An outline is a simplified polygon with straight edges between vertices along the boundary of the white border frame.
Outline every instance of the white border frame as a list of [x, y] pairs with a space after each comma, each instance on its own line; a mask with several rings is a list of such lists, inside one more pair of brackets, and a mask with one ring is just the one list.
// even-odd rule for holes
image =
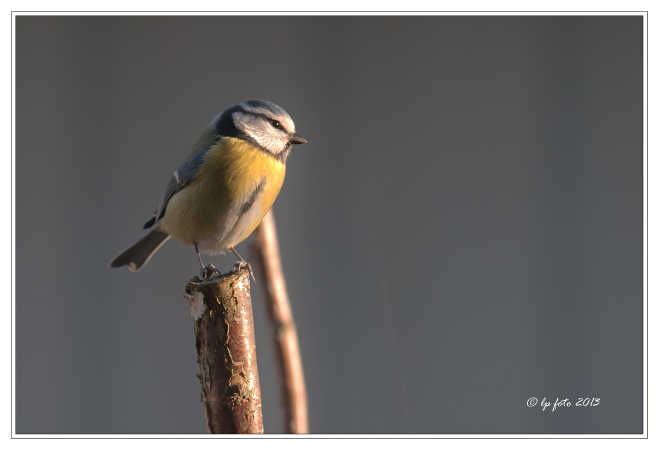
[[[340, 438], [355, 439], [561, 439], [569, 438], [584, 439], [648, 439], [648, 248], [648, 69], [648, 11], [447, 11], [443, 12], [435, 11], [330, 11], [326, 12], [316, 11], [230, 11], [224, 12], [202, 11], [11, 11], [11, 200], [11, 390], [11, 439], [215, 439], [219, 438], [230, 439], [336, 439]], [[644, 401], [643, 434], [437, 434], [396, 434], [370, 435], [320, 434], [302, 435], [268, 434], [260, 436], [243, 436], [144, 434], [135, 435], [115, 434], [74, 435], [68, 434], [16, 434], [15, 427], [15, 277], [14, 272], [15, 250], [15, 50], [15, 17], [26, 15], [87, 15], [91, 16], [114, 15], [126, 16], [139, 15], [162, 16], [223, 15], [292, 15], [296, 16], [319, 15], [344, 16], [349, 15], [371, 15], [384, 16], [391, 15], [412, 16], [416, 15], [447, 16], [529, 16], [558, 15], [563, 16], [582, 15], [643, 16], [643, 41], [644, 45], [643, 68], [643, 204], [643, 310], [644, 315], [643, 332], [643, 403]]]

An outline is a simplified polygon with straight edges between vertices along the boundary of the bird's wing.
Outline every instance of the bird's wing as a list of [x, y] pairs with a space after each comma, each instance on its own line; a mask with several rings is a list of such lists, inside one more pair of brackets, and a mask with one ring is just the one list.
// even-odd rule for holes
[[201, 137], [184, 163], [179, 166], [174, 172], [167, 185], [160, 205], [153, 215], [144, 225], [144, 229], [150, 228], [163, 218], [166, 211], [167, 205], [172, 196], [178, 192], [193, 181], [198, 173], [204, 161], [206, 154], [213, 146], [219, 136], [215, 133], [213, 129], [208, 129]]

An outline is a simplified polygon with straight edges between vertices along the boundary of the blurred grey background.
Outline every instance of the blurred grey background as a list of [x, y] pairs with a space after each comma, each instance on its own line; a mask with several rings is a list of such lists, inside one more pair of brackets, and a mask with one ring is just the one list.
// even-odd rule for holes
[[[204, 433], [191, 318], [182, 295], [185, 281], [198, 270], [193, 251], [170, 241], [140, 273], [108, 269], [108, 261], [142, 234], [140, 228], [155, 207], [171, 173], [214, 114], [247, 98], [273, 99], [293, 115], [300, 133], [313, 142], [290, 155], [287, 180], [275, 207], [288, 285], [299, 330], [309, 395], [311, 431], [315, 433], [642, 433], [642, 17], [101, 17], [17, 17], [16, 22], [16, 429], [17, 433]], [[271, 335], [257, 274], [254, 300], [266, 433], [282, 432], [283, 424]], [[543, 413], [525, 405], [529, 397], [601, 397], [600, 406]], [[228, 270], [234, 259], [225, 255], [213, 261]], [[249, 255], [249, 242], [238, 248]]]

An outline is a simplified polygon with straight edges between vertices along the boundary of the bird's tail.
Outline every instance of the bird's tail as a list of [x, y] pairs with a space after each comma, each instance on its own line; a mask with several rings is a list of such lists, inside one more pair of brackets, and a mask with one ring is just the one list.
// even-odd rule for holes
[[156, 229], [151, 231], [137, 242], [114, 259], [111, 263], [111, 267], [115, 268], [127, 265], [131, 271], [136, 271], [149, 261], [152, 256], [171, 236], [166, 233]]

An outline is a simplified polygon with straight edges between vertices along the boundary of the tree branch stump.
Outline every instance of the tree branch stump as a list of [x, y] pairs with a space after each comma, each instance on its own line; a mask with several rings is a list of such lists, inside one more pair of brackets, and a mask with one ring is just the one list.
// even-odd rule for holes
[[190, 303], [190, 307], [194, 322], [194, 330], [201, 391], [201, 399], [204, 409], [207, 431], [211, 433], [263, 433], [262, 405], [255, 346], [253, 316], [250, 287], [249, 271], [245, 267], [222, 275], [218, 275], [202, 281], [199, 277], [194, 277], [188, 281], [185, 290], [185, 297]]

